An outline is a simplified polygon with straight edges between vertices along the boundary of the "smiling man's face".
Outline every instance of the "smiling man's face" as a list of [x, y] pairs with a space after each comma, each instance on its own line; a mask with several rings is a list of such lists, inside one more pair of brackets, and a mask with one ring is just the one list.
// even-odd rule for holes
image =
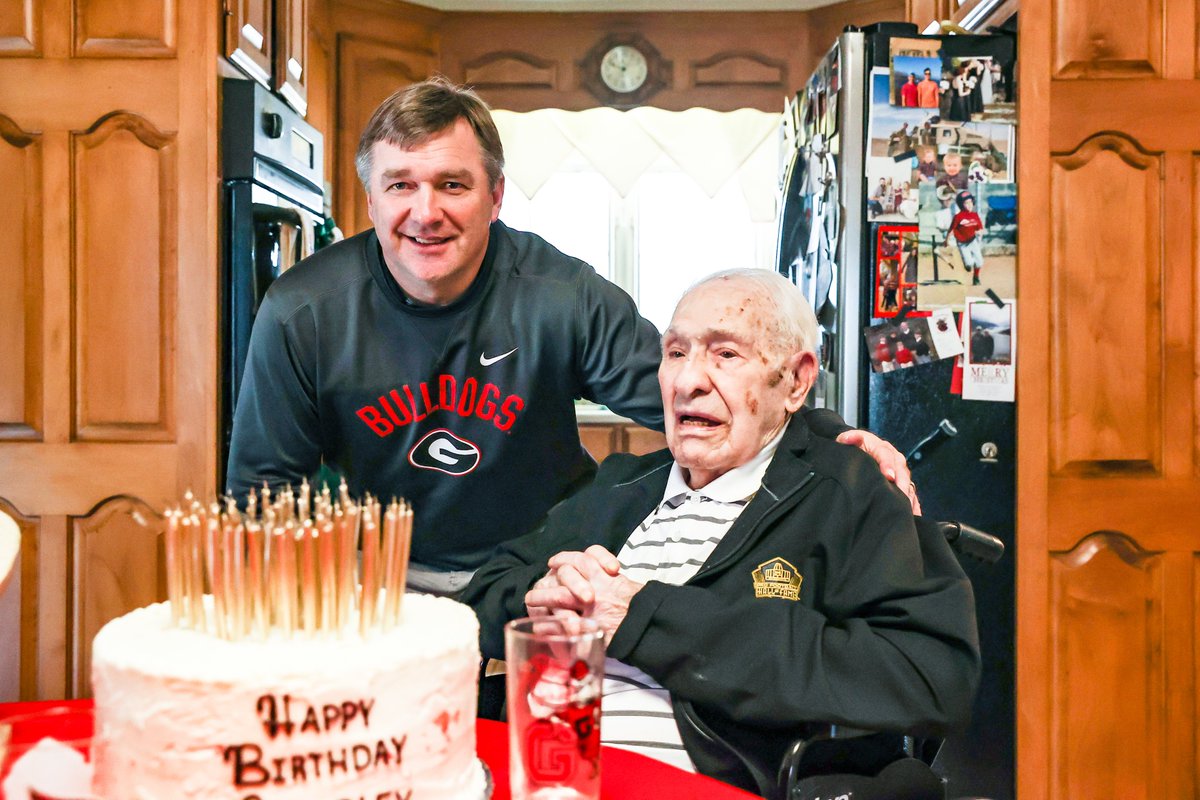
[[785, 426], [790, 414], [799, 409], [816, 375], [816, 357], [812, 352], [784, 353], [774, 340], [775, 309], [758, 285], [739, 278], [721, 278], [692, 290], [680, 303], [663, 338], [663, 358], [658, 372], [664, 407], [667, 441], [674, 458], [685, 471], [689, 485], [694, 489], [749, 461]]
[[373, 145], [371, 175], [367, 193], [368, 209], [389, 271], [408, 295], [427, 304], [446, 305], [463, 294], [479, 271], [486, 250], [490, 223], [498, 218], [503, 192], [503, 178], [494, 189], [489, 184], [481, 146], [467, 120], [459, 119], [449, 128], [408, 149], [381, 140]]

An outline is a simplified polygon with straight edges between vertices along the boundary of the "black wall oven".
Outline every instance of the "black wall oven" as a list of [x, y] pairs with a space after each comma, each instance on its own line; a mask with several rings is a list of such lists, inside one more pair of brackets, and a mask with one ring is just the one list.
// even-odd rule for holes
[[251, 80], [222, 79], [223, 253], [221, 297], [222, 359], [222, 390], [220, 399], [221, 445], [218, 485], [224, 485], [233, 414], [241, 383], [253, 320], [266, 289], [279, 274], [315, 251], [315, 232], [324, 221], [323, 164], [323, 136], [279, 98]]

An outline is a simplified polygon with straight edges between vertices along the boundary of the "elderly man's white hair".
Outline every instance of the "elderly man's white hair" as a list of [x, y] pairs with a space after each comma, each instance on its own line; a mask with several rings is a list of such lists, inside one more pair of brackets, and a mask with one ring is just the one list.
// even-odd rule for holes
[[770, 309], [775, 315], [768, 328], [772, 331], [771, 347], [787, 354], [805, 351], [818, 355], [819, 338], [817, 321], [811, 306], [799, 288], [779, 273], [762, 269], [742, 268], [721, 271], [701, 279], [686, 290], [680, 302], [694, 291], [711, 283], [731, 279], [751, 284], [759, 289], [769, 302]]

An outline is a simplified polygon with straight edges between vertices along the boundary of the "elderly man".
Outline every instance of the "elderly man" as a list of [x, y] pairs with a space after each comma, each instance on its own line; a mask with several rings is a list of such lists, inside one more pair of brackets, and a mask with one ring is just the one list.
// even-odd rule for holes
[[608, 744], [629, 747], [763, 794], [772, 793], [783, 752], [806, 722], [824, 721], [865, 728], [941, 733], [965, 721], [980, 669], [971, 587], [946, 543], [931, 526], [917, 530], [908, 503], [861, 451], [813, 436], [798, 411], [817, 374], [815, 317], [797, 288], [775, 273], [743, 269], [712, 276], [685, 293], [665, 334], [659, 371], [669, 449], [643, 457], [619, 455], [607, 459], [591, 486], [553, 509], [543, 528], [501, 547], [470, 583], [463, 598], [480, 614], [484, 655], [503, 658], [502, 623], [522, 615], [577, 614], [596, 618], [610, 637], [601, 734]]

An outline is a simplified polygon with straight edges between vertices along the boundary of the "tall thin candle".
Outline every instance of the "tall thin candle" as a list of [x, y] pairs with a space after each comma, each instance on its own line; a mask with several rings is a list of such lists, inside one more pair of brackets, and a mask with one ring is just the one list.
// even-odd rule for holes
[[183, 557], [180, 546], [180, 535], [178, 518], [175, 512], [169, 509], [165, 512], [166, 524], [165, 544], [167, 571], [167, 586], [172, 626], [178, 627], [184, 615], [181, 607], [183, 586], [180, 577], [180, 569], [183, 563]]
[[374, 516], [369, 508], [363, 508], [362, 535], [362, 573], [361, 584], [362, 600], [360, 604], [360, 633], [365, 636], [370, 629], [374, 626], [379, 584], [379, 531]]
[[392, 500], [383, 516], [383, 551], [382, 584], [384, 594], [382, 619], [385, 630], [395, 624], [394, 607], [394, 598], [397, 593], [394, 583], [398, 569], [398, 510], [396, 500]]
[[246, 591], [250, 630], [257, 639], [266, 635], [266, 622], [264, 596], [265, 581], [264, 564], [265, 557], [264, 546], [264, 535], [260, 523], [254, 520], [249, 520], [245, 529], [247, 556]]
[[317, 546], [316, 533], [311, 519], [304, 517], [301, 522], [302, 526], [297, 534], [301, 549], [301, 571], [300, 601], [302, 609], [303, 627], [306, 633], [312, 635], [317, 631], [319, 592], [317, 569]]

